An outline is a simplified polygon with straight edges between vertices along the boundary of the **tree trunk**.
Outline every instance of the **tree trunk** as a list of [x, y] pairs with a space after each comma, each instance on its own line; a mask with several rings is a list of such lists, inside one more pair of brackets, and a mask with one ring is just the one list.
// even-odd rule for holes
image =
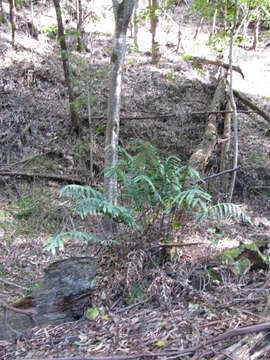
[[[228, 166], [229, 164], [229, 154], [231, 142], [231, 113], [228, 111], [231, 111], [231, 105], [229, 96], [228, 96], [226, 108], [227, 113], [225, 113], [224, 118], [224, 124], [223, 137], [224, 141], [222, 144], [221, 149], [220, 172], [221, 172], [229, 168]], [[225, 174], [220, 180], [221, 181], [220, 186], [223, 190], [224, 194], [228, 194], [229, 177], [230, 175], [229, 174]]]
[[158, 9], [159, 5], [159, 0], [151, 0], [151, 22], [152, 42], [152, 64], [156, 65], [157, 64], [158, 64], [160, 58], [159, 45], [157, 40], [156, 42], [156, 35], [158, 23], [158, 17], [156, 14], [156, 10]]
[[1, 18], [0, 20], [2, 23], [6, 23], [4, 22], [6, 21], [3, 7], [3, 0], [0, 0], [0, 6], [1, 16], [0, 14]]
[[[239, 153], [238, 146], [238, 118], [237, 109], [234, 97], [232, 82], [233, 80], [232, 64], [233, 58], [232, 60], [233, 54], [233, 36], [235, 32], [236, 28], [237, 18], [237, 14], [238, 0], [235, 0], [235, 5], [233, 23], [232, 28], [231, 26], [230, 41], [229, 59], [230, 67], [230, 75], [229, 90], [230, 100], [233, 111], [232, 116], [234, 135], [234, 147], [233, 168], [237, 169], [238, 165], [238, 151]], [[232, 200], [235, 184], [237, 172], [235, 171], [233, 174], [230, 188], [229, 201], [231, 202]]]
[[76, 0], [77, 16], [77, 51], [80, 52], [81, 52], [82, 48], [82, 39], [81, 35], [82, 25], [82, 0]]
[[217, 9], [215, 9], [212, 19], [212, 25], [209, 37], [209, 41], [210, 43], [212, 39], [214, 34], [215, 34], [216, 23]]
[[69, 63], [67, 47], [65, 39], [65, 35], [62, 18], [62, 13], [59, 0], [53, 0], [55, 8], [57, 20], [58, 28], [58, 37], [60, 45], [61, 51], [61, 58], [62, 60], [65, 79], [66, 86], [68, 90], [71, 124], [75, 132], [78, 133], [79, 131], [79, 119], [78, 114], [74, 106], [75, 96], [72, 83], [70, 72], [70, 67]]
[[15, 38], [16, 24], [15, 7], [14, 0], [9, 0], [10, 6], [10, 21], [11, 25], [12, 39], [12, 47], [15, 47]]
[[[105, 142], [105, 169], [116, 165], [118, 158], [119, 127], [120, 117], [121, 94], [122, 76], [126, 47], [126, 37], [128, 25], [133, 11], [134, 4], [134, 0], [113, 0], [113, 7], [115, 19], [115, 27], [112, 50], [111, 61], [111, 67], [110, 86], [108, 106], [107, 117], [106, 137]], [[105, 194], [107, 198], [113, 205], [117, 205], [117, 179], [115, 175], [110, 177], [105, 177], [104, 182]], [[105, 230], [112, 233], [112, 221], [109, 219], [105, 219]]]
[[[217, 126], [217, 118], [218, 114], [213, 113], [208, 116], [208, 120], [204, 134], [203, 139], [195, 151], [192, 155], [189, 162], [191, 166], [195, 167], [199, 171], [202, 173], [204, 172], [204, 168], [206, 165], [211, 154], [214, 149], [218, 139]], [[226, 85], [226, 78], [224, 74], [224, 70], [222, 69], [221, 73], [216, 90], [209, 109], [210, 112], [218, 112], [220, 109], [221, 103], [224, 98]]]
[[258, 17], [255, 22], [253, 26], [253, 41], [252, 50], [256, 51], [258, 42], [258, 38], [259, 28], [260, 20]]
[[134, 31], [134, 43], [136, 47], [136, 50], [139, 51], [138, 38], [138, 10], [139, 0], [135, 0], [134, 11], [133, 19]]
[[0, 339], [10, 339], [8, 338], [19, 336], [28, 329], [37, 326], [43, 326], [49, 324], [55, 325], [71, 321], [77, 320], [82, 317], [85, 309], [91, 302], [91, 293], [96, 271], [96, 266], [92, 259], [87, 256], [82, 258], [71, 258], [59, 261], [52, 264], [45, 270], [43, 278], [33, 287], [32, 293], [13, 305], [8, 305], [1, 301], [0, 304], [4, 309], [4, 314], [0, 314]]

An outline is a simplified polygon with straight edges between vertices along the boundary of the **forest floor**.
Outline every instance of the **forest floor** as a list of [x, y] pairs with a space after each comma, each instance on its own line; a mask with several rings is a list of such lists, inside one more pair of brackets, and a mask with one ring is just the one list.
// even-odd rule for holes
[[[257, 114], [239, 113], [239, 165], [234, 202], [241, 205], [251, 217], [254, 225], [248, 226], [228, 220], [223, 223], [208, 221], [199, 224], [187, 213], [180, 228], [173, 234], [183, 245], [172, 260], [158, 246], [161, 236], [157, 227], [151, 228], [144, 237], [134, 232], [117, 248], [103, 248], [94, 244], [89, 250], [92, 256], [98, 257], [100, 265], [92, 298], [92, 306], [98, 308], [99, 316], [94, 320], [83, 318], [77, 322], [43, 328], [33, 328], [16, 341], [0, 341], [0, 359], [38, 359], [122, 355], [124, 359], [132, 355], [142, 358], [179, 359], [181, 349], [208, 342], [210, 338], [233, 328], [268, 321], [269, 317], [264, 312], [264, 302], [270, 286], [263, 264], [252, 259], [252, 266], [240, 275], [229, 257], [220, 260], [216, 255], [225, 249], [259, 240], [270, 242], [270, 157], [269, 124]], [[1, 297], [10, 303], [23, 296], [51, 262], [70, 256], [82, 256], [86, 243], [66, 242], [64, 254], [52, 255], [43, 251], [44, 243], [48, 237], [66, 228], [74, 228], [100, 234], [98, 218], [85, 223], [72, 214], [66, 201], [58, 199], [57, 193], [63, 184], [55, 179], [43, 179], [42, 175], [54, 174], [89, 180], [89, 133], [86, 98], [88, 82], [93, 100], [92, 115], [95, 121], [96, 139], [94, 154], [94, 185], [102, 188], [102, 180], [110, 56], [111, 36], [113, 28], [108, 2], [91, 9], [93, 19], [85, 24], [85, 42], [89, 51], [82, 54], [71, 51], [72, 62], [76, 75], [75, 86], [82, 99], [82, 121], [80, 137], [68, 133], [67, 99], [57, 41], [51, 31], [55, 25], [54, 9], [41, 0], [35, 9], [41, 31], [38, 41], [29, 35], [25, 19], [29, 18], [30, 8], [19, 17], [16, 37], [17, 49], [12, 49], [8, 24], [0, 25], [0, 269]], [[149, 140], [162, 155], [177, 154], [185, 163], [199, 142], [204, 130], [206, 116], [202, 112], [206, 111], [214, 93], [218, 69], [214, 66], [206, 65], [198, 67], [174, 53], [177, 41], [176, 29], [167, 29], [165, 25], [159, 38], [162, 44], [162, 56], [159, 66], [152, 66], [150, 52], [151, 36], [146, 27], [142, 27], [139, 34], [140, 51], [136, 52], [129, 37], [124, 77], [120, 135], [121, 146], [126, 147]], [[235, 48], [235, 63], [241, 67], [246, 79], [234, 73], [234, 87], [246, 93], [266, 111], [270, 113], [270, 48], [265, 46], [270, 34], [265, 32], [256, 52]], [[183, 53], [215, 58], [217, 54], [207, 46], [208, 28], [204, 26], [196, 42], [192, 40], [198, 20], [181, 7], [177, 16], [181, 22]], [[240, 339], [232, 339], [199, 348], [191, 353], [197, 359], [227, 358], [223, 350]], [[218, 154], [213, 153], [208, 170], [209, 175], [218, 172]], [[207, 188], [218, 202], [225, 199], [223, 193], [215, 191], [216, 183], [208, 183]], [[26, 176], [4, 176], [5, 172], [21, 173]], [[1, 282], [1, 278], [18, 285], [13, 287]], [[249, 110], [239, 102], [237, 110]], [[4, 2], [4, 9], [8, 14], [8, 7]], [[70, 38], [70, 46], [74, 45], [74, 39]], [[28, 174], [41, 174], [34, 177]]]

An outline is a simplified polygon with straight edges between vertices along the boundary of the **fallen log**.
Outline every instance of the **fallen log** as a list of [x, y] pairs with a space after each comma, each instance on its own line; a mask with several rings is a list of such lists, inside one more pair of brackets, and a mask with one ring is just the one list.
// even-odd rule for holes
[[[227, 70], [229, 70], [229, 63], [225, 63], [219, 60], [216, 60], [208, 59], [196, 56], [189, 56], [188, 54], [188, 61], [190, 61], [204, 64], [209, 65], [213, 65], [217, 66], [222, 67]], [[233, 65], [232, 66], [232, 70], [233, 70], [237, 72], [241, 75], [243, 79], [245, 78], [243, 72], [239, 66]]]
[[31, 293], [16, 303], [9, 305], [1, 300], [0, 306], [4, 309], [2, 314], [0, 314], [0, 339], [5, 340], [22, 335], [26, 330], [35, 326], [41, 327], [48, 324], [55, 325], [76, 320], [82, 317], [86, 307], [91, 303], [91, 295], [96, 269], [95, 262], [89, 257], [83, 257], [79, 258], [70, 258], [52, 263], [44, 272], [43, 278], [35, 284]]
[[33, 173], [24, 172], [20, 171], [12, 172], [13, 171], [0, 170], [0, 176], [23, 177], [21, 178], [31, 178], [33, 179], [38, 178], [55, 181], [60, 182], [66, 182], [71, 184], [88, 185], [89, 185], [89, 181], [75, 177], [70, 176], [58, 175], [49, 174]]
[[219, 112], [221, 105], [222, 101], [224, 98], [226, 86], [226, 77], [223, 70], [220, 75], [214, 96], [210, 105], [206, 128], [205, 129], [202, 140], [190, 158], [189, 162], [192, 167], [196, 168], [199, 172], [203, 173], [204, 168], [216, 145], [218, 138], [218, 125], [217, 118], [218, 114], [215, 112]]
[[239, 91], [235, 90], [233, 90], [234, 95], [246, 105], [257, 113], [261, 116], [267, 121], [270, 122], [270, 114], [266, 112], [257, 105], [249, 98], [243, 93]]

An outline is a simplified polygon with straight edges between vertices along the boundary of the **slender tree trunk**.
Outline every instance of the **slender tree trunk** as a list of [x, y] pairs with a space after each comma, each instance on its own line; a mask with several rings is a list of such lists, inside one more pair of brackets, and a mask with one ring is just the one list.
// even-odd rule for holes
[[[227, 96], [227, 100], [226, 109], [227, 113], [225, 113], [224, 120], [224, 127], [223, 134], [224, 142], [222, 143], [221, 150], [221, 154], [220, 167], [219, 171], [221, 172], [227, 169], [228, 168], [229, 160], [229, 152], [231, 145], [231, 122], [232, 114], [228, 111], [231, 111], [231, 105], [230, 98], [231, 97]], [[224, 194], [226, 195], [228, 194], [229, 186], [229, 182], [230, 174], [226, 174], [222, 177], [220, 177], [220, 186], [223, 190]]]
[[10, 6], [10, 21], [11, 25], [12, 39], [12, 47], [15, 47], [15, 38], [16, 24], [15, 7], [15, 5], [14, 0], [9, 0]]
[[253, 42], [252, 49], [256, 51], [258, 42], [258, 38], [259, 28], [260, 21], [259, 17], [258, 17], [255, 22], [253, 26]]
[[212, 25], [209, 37], [209, 41], [210, 43], [212, 39], [215, 32], [216, 23], [217, 9], [215, 9], [212, 19]]
[[75, 96], [72, 83], [70, 72], [70, 67], [69, 63], [67, 47], [65, 39], [65, 35], [62, 18], [62, 13], [59, 0], [53, 0], [55, 8], [57, 20], [58, 28], [58, 37], [60, 45], [61, 51], [61, 59], [62, 59], [65, 81], [68, 90], [71, 124], [75, 132], [78, 133], [79, 131], [79, 118], [77, 112], [74, 107]]
[[77, 16], [77, 51], [81, 52], [82, 48], [82, 38], [81, 34], [82, 28], [82, 0], [76, 0]]
[[[126, 37], [128, 25], [133, 11], [134, 4], [134, 0], [113, 0], [113, 7], [115, 19], [115, 27], [113, 41], [111, 60], [111, 68], [110, 85], [107, 118], [107, 123], [105, 145], [105, 169], [116, 165], [118, 158], [119, 126], [120, 118], [121, 93], [123, 67], [125, 57], [126, 45]], [[107, 198], [113, 205], [117, 205], [117, 178], [115, 175], [110, 177], [105, 177], [104, 182], [105, 194]], [[113, 224], [111, 220], [107, 218], [105, 221], [105, 230], [112, 234]]]
[[193, 39], [196, 40], [201, 30], [202, 25], [205, 17], [203, 16], [205, 15], [201, 15], [199, 24], [195, 32]]
[[1, 13], [0, 17], [1, 17], [0, 21], [3, 23], [5, 23], [6, 20], [5, 17], [3, 6], [3, 0], [0, 0], [0, 9]]
[[33, 0], [30, 0], [31, 14], [31, 18], [32, 26], [30, 30], [32, 38], [33, 36], [34, 38], [34, 28], [35, 30], [34, 21], [34, 11], [33, 4]]
[[157, 41], [156, 40], [156, 35], [158, 23], [158, 17], [156, 14], [156, 10], [158, 9], [159, 5], [159, 0], [152, 0], [151, 3], [151, 22], [152, 42], [152, 64], [158, 64], [160, 56], [159, 49], [159, 45]]
[[93, 157], [94, 139], [94, 129], [92, 115], [91, 107], [90, 88], [90, 84], [88, 84], [87, 92], [88, 96], [88, 102], [87, 100], [88, 108], [88, 119], [90, 135], [89, 153], [90, 161], [90, 174], [91, 182], [93, 182], [93, 175], [94, 177], [93, 168]]
[[[235, 4], [234, 15], [233, 23], [231, 27], [230, 40], [229, 58], [230, 70], [230, 91], [229, 89], [230, 99], [233, 111], [232, 116], [233, 123], [234, 137], [234, 149], [233, 168], [237, 168], [238, 164], [238, 118], [236, 105], [233, 92], [233, 88], [232, 83], [233, 79], [232, 64], [233, 58], [232, 60], [233, 54], [233, 37], [236, 27], [237, 18], [237, 14], [238, 0], [235, 0]], [[235, 171], [234, 170], [231, 184], [229, 198], [231, 202], [232, 200], [235, 184], [237, 172]]]
[[137, 51], [139, 51], [138, 38], [138, 10], [139, 0], [135, 0], [134, 11], [133, 17], [134, 33], [134, 43], [136, 47]]

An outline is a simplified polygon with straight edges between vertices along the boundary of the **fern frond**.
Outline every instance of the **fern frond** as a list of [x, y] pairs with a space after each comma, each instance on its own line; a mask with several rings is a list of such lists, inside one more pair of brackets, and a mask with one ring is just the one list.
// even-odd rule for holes
[[241, 220], [242, 222], [252, 224], [252, 222], [249, 216], [242, 210], [240, 206], [232, 203], [218, 203], [217, 205], [211, 206], [200, 214], [200, 218], [203, 218], [218, 219], [222, 220], [227, 218], [232, 217], [235, 219]]
[[44, 246], [44, 250], [50, 252], [54, 255], [55, 255], [58, 249], [61, 252], [65, 251], [64, 250], [64, 239], [69, 238], [77, 242], [79, 241], [84, 242], [82, 241], [87, 241], [88, 245], [93, 242], [103, 244], [103, 245], [107, 243], [108, 241], [116, 243], [118, 242], [111, 240], [106, 239], [108, 238], [101, 237], [83, 232], [75, 231], [71, 231], [69, 232], [62, 232], [58, 234], [47, 239]]

